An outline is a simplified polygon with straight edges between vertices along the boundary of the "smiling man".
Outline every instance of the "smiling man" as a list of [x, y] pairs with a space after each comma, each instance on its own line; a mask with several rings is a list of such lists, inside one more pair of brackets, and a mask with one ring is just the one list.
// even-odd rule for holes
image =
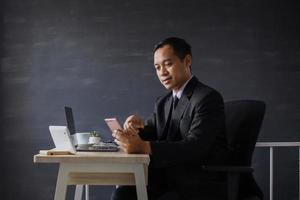
[[[221, 95], [215, 90], [203, 84], [191, 73], [192, 57], [191, 47], [186, 41], [180, 38], [171, 37], [164, 40], [154, 47], [154, 65], [158, 78], [162, 84], [169, 92], [156, 100], [154, 111], [150, 118], [145, 122], [139, 117], [135, 115], [129, 116], [124, 124], [124, 130], [119, 130], [113, 133], [115, 140], [126, 153], [142, 153], [149, 154], [150, 158], [148, 187], [147, 187], [149, 199], [155, 199], [159, 200], [168, 199], [185, 199], [190, 200], [195, 199], [208, 200], [219, 199], [217, 200], [225, 199], [224, 193], [214, 192], [222, 189], [221, 183], [223, 178], [217, 174], [205, 172], [201, 170], [201, 165], [215, 164], [225, 164], [228, 152], [225, 134], [224, 103]], [[131, 186], [121, 186], [116, 189], [112, 196], [112, 200], [129, 199], [136, 199], [136, 194], [135, 187]]]

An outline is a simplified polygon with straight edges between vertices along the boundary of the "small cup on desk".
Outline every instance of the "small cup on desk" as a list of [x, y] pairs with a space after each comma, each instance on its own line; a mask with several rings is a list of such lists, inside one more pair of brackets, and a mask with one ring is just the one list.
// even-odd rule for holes
[[82, 132], [80, 133], [76, 133], [77, 144], [82, 146], [83, 145], [87, 145], [89, 142], [90, 133], [88, 132]]

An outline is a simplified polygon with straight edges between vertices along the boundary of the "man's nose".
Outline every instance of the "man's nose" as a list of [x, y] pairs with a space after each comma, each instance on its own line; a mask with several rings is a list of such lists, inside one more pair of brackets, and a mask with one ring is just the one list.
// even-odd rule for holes
[[168, 73], [168, 72], [165, 67], [162, 67], [161, 70], [161, 76], [167, 75]]

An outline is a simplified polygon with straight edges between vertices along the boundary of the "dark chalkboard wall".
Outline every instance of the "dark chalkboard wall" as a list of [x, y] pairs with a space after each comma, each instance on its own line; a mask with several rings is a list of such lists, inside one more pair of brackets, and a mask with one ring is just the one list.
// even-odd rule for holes
[[[61, 1], [43, 0], [7, 0], [2, 2], [2, 16], [0, 37], [1, 67], [0, 85], [1, 91], [1, 117], [0, 152], [1, 158], [0, 199], [53, 199], [57, 172], [57, 165], [33, 165], [32, 156], [40, 150], [53, 147], [48, 128], [49, 124], [58, 125], [65, 125], [63, 105], [73, 106], [78, 131], [100, 130], [106, 138], [110, 138], [109, 131], [103, 121], [105, 117], [117, 116], [122, 122], [130, 114], [134, 113], [146, 117], [151, 113], [155, 98], [165, 92], [156, 77], [152, 62], [152, 49], [155, 43], [168, 36], [181, 36], [193, 45], [193, 73], [201, 80], [219, 90], [223, 95], [225, 100], [242, 99], [260, 99], [266, 101], [268, 108], [259, 141], [300, 141], [300, 47], [299, 30], [300, 24], [299, 5], [286, 1], [275, 2], [258, 0], [250, 1], [201, 1], [197, 0], [183, 1], [162, 0], [158, 1], [66, 0]], [[281, 149], [276, 151], [274, 194], [276, 200], [297, 199], [297, 149]], [[256, 151], [254, 157], [255, 176], [268, 198], [268, 153], [262, 149]], [[91, 187], [91, 199], [108, 199], [113, 187]], [[74, 188], [70, 187], [68, 199], [73, 198], [71, 193]]]

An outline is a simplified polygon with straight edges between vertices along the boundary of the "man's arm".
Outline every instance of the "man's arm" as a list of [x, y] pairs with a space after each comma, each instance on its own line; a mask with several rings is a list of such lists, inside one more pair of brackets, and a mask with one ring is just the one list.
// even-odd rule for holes
[[139, 135], [143, 140], [148, 141], [152, 141], [157, 140], [157, 136], [156, 121], [156, 115], [155, 110], [157, 109], [154, 109], [154, 111], [151, 116], [147, 119], [145, 125], [143, 129], [139, 129]]
[[214, 91], [208, 95], [200, 102], [195, 105], [194, 116], [191, 122], [190, 128], [184, 139], [180, 141], [171, 142], [171, 141], [150, 141], [151, 151], [151, 160], [156, 167], [164, 167], [189, 162], [198, 163], [204, 162], [207, 158], [212, 152], [214, 145], [216, 145], [216, 139], [219, 134], [223, 134], [224, 130], [224, 105], [223, 100], [220, 94]]
[[125, 152], [130, 153], [138, 153], [151, 154], [151, 147], [149, 141], [155, 140], [157, 139], [156, 126], [155, 127], [156, 122], [156, 118], [155, 109], [151, 117], [148, 118], [145, 127], [143, 120], [139, 117], [135, 115], [132, 115], [127, 118], [124, 124], [124, 129], [120, 129], [116, 131], [113, 134], [114, 139], [115, 137], [115, 141]]
[[120, 129], [116, 130], [113, 132], [113, 136], [115, 139], [114, 141], [127, 153], [139, 153], [150, 154], [151, 152], [150, 145], [148, 141], [143, 141], [137, 133], [137, 130], [131, 125], [128, 126], [127, 130]]

